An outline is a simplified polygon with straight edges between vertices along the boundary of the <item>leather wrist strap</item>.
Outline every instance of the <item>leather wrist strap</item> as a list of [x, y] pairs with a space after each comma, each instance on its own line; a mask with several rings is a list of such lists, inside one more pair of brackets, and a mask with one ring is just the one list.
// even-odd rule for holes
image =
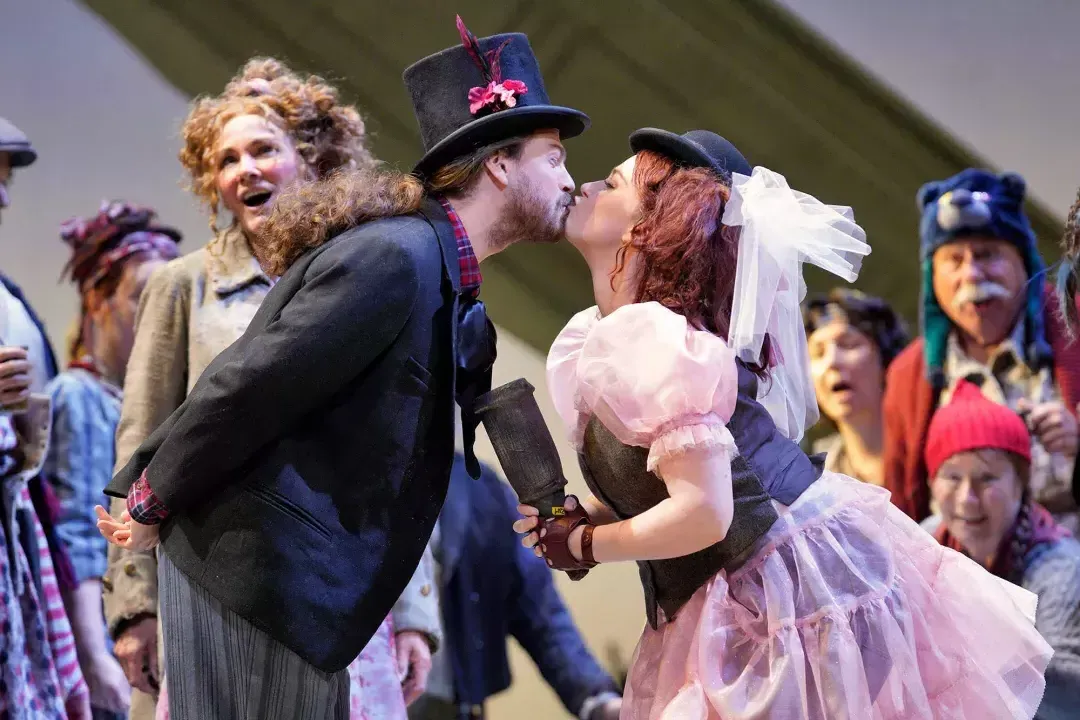
[[583, 526], [583, 530], [581, 538], [581, 545], [582, 561], [591, 566], [597, 565], [593, 553], [593, 533], [596, 526], [590, 523]]
[[564, 515], [543, 521], [544, 533], [540, 540], [540, 547], [548, 566], [554, 569], [567, 571], [589, 569], [594, 564], [575, 559], [567, 546], [570, 533], [577, 527], [582, 525], [589, 528], [592, 524], [585, 510], [579, 504], [573, 511], [567, 511]]

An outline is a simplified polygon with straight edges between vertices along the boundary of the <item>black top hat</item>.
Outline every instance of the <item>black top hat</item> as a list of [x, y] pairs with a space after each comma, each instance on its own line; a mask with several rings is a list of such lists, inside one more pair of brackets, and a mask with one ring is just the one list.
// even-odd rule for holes
[[546, 129], [558, 129], [563, 139], [575, 137], [589, 127], [589, 118], [580, 111], [550, 104], [537, 61], [526, 36], [520, 33], [502, 34], [476, 39], [458, 18], [458, 27], [463, 43], [420, 60], [404, 71], [403, 78], [412, 100], [423, 143], [425, 154], [415, 166], [414, 173], [423, 176], [460, 157], [493, 142]]
[[32, 147], [26, 135], [15, 126], [4, 118], [0, 117], [0, 152], [5, 152], [10, 154], [10, 166], [15, 167], [23, 167], [31, 164], [37, 159], [37, 153]]
[[693, 130], [681, 135], [655, 128], [644, 128], [631, 133], [629, 140], [631, 148], [635, 153], [645, 150], [654, 151], [672, 159], [678, 163], [690, 167], [703, 167], [712, 169], [727, 180], [733, 172], [748, 176], [752, 174], [752, 166], [734, 145], [718, 134], [705, 130]]

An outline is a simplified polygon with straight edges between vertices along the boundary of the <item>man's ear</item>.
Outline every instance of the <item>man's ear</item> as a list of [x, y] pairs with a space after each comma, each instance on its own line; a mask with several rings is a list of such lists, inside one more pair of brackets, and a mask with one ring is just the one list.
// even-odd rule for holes
[[509, 182], [510, 165], [511, 161], [505, 152], [500, 150], [487, 157], [484, 161], [484, 168], [490, 178], [500, 190], [504, 189], [508, 186]]

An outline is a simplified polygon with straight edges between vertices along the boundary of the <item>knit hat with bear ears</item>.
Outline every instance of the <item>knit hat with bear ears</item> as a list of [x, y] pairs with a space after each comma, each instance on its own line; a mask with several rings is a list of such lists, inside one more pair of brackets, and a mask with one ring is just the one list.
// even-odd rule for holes
[[948, 179], [928, 183], [919, 190], [917, 200], [922, 215], [920, 224], [922, 277], [920, 319], [928, 378], [937, 389], [945, 386], [943, 367], [951, 322], [939, 305], [933, 289], [932, 256], [939, 247], [955, 240], [974, 235], [998, 238], [1014, 245], [1020, 252], [1028, 277], [1025, 310], [1025, 360], [1035, 370], [1052, 363], [1052, 352], [1044, 329], [1044, 263], [1037, 249], [1035, 236], [1024, 210], [1026, 183], [1020, 175], [1014, 173], [994, 174], [984, 170], [969, 168]]

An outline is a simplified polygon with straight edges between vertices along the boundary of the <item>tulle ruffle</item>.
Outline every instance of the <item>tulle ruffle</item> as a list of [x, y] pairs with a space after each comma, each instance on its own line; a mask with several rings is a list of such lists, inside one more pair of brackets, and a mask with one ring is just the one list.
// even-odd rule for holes
[[871, 253], [864, 230], [855, 223], [852, 208], [827, 205], [807, 194], [790, 188], [785, 177], [764, 167], [754, 167], [751, 176], [733, 174], [731, 195], [723, 216], [724, 225], [739, 228], [739, 243], [728, 342], [745, 362], [758, 362], [766, 335], [770, 338], [775, 362], [770, 383], [760, 386], [758, 400], [774, 419], [781, 434], [797, 442], [818, 419], [818, 408], [809, 365], [810, 359], [800, 306], [807, 291], [801, 267], [809, 263], [853, 283], [857, 277], [863, 257]]
[[887, 491], [828, 472], [787, 511], [760, 542], [750, 560], [734, 573], [719, 572], [673, 619], [655, 631], [647, 628], [638, 645], [627, 683], [621, 720], [733, 720], [755, 718], [842, 720], [1032, 718], [1044, 690], [1043, 674], [1052, 652], [1029, 618], [1033, 595], [1019, 588], [1004, 589], [1003, 582], [961, 555], [941, 546], [890, 503]]
[[710, 423], [697, 422], [693, 424], [683, 424], [676, 420], [672, 429], [661, 432], [651, 444], [647, 462], [647, 470], [653, 473], [664, 458], [683, 454], [691, 450], [719, 450], [734, 456], [737, 452], [734, 439], [727, 427], [718, 421]]

